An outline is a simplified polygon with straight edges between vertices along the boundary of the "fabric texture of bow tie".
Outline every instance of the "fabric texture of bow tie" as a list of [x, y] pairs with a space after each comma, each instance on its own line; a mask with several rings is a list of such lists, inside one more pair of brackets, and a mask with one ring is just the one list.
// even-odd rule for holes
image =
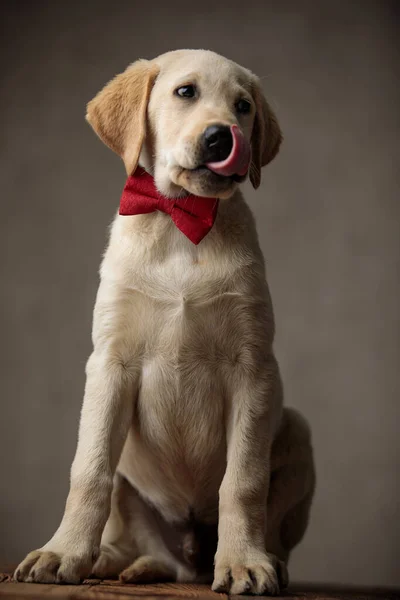
[[132, 176], [128, 177], [121, 197], [119, 214], [127, 216], [150, 213], [158, 210], [170, 215], [177, 228], [192, 242], [196, 245], [206, 236], [213, 226], [218, 210], [218, 199], [191, 195], [178, 198], [168, 198], [159, 193], [155, 185], [153, 177], [142, 168], [138, 167]]

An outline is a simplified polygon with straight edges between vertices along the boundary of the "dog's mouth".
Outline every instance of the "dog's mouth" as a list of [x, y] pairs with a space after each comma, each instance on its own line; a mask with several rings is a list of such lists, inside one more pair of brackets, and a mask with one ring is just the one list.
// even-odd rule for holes
[[236, 174], [228, 175], [223, 175], [213, 171], [205, 165], [200, 165], [195, 168], [191, 169], [180, 168], [180, 172], [173, 181], [189, 193], [198, 196], [209, 197], [228, 198], [234, 193], [236, 186], [246, 178], [246, 175], [240, 175]]
[[193, 169], [187, 169], [188, 172], [192, 174], [207, 178], [209, 180], [213, 179], [214, 181], [223, 183], [239, 183], [243, 182], [246, 178], [247, 173], [243, 175], [236, 174], [228, 175], [223, 175], [215, 172], [205, 165], [201, 165]]
[[199, 161], [195, 167], [191, 168], [180, 167], [180, 171], [175, 182], [191, 193], [200, 196], [227, 198], [234, 193], [236, 185], [244, 181], [249, 171], [251, 158], [251, 150], [250, 145], [243, 133], [237, 125], [232, 125], [230, 129], [231, 141], [230, 147], [222, 146], [223, 152], [215, 152], [211, 143], [207, 149], [203, 147], [199, 157]]
[[223, 128], [224, 137], [217, 138], [214, 142], [211, 135], [207, 140], [206, 146], [203, 139], [203, 152], [204, 158], [200, 159], [202, 162], [192, 169], [187, 169], [187, 175], [191, 181], [196, 181], [199, 185], [203, 184], [209, 189], [214, 186], [216, 190], [232, 188], [235, 183], [241, 183], [245, 179], [249, 169], [251, 158], [251, 150], [249, 141], [246, 139], [241, 129], [236, 125], [231, 125], [228, 131], [228, 139], [226, 135], [226, 127]]
[[[222, 157], [217, 151], [217, 156], [212, 160], [206, 161], [195, 170], [207, 176], [207, 178], [214, 177], [215, 180], [226, 181], [239, 183], [243, 181], [248, 173], [251, 157], [251, 148], [241, 129], [236, 125], [230, 125], [230, 134], [228, 154]], [[209, 144], [208, 150], [213, 150], [213, 146], [217, 144], [218, 140]]]

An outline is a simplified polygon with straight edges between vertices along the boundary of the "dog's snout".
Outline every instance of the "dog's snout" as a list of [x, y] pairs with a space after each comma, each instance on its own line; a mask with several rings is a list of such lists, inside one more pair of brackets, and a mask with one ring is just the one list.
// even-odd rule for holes
[[233, 139], [230, 127], [225, 125], [219, 125], [217, 124], [207, 127], [203, 134], [204, 162], [217, 162], [225, 160], [230, 155], [233, 145]]

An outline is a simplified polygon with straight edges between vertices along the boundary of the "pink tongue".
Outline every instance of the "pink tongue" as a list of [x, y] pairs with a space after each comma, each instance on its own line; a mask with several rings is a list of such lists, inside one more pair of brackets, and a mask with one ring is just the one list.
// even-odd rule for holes
[[231, 131], [233, 139], [233, 146], [230, 155], [222, 161], [206, 163], [205, 166], [212, 171], [220, 175], [227, 176], [238, 175], [243, 176], [247, 173], [249, 166], [251, 153], [249, 144], [239, 127], [236, 125], [231, 125]]

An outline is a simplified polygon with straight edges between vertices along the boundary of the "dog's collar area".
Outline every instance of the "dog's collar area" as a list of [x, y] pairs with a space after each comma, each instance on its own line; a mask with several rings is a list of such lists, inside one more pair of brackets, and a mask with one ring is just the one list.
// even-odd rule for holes
[[175, 198], [169, 198], [160, 194], [155, 185], [154, 178], [141, 167], [137, 167], [135, 173], [128, 177], [121, 197], [119, 215], [130, 216], [150, 213], [158, 210], [170, 215], [177, 228], [193, 243], [198, 245], [211, 229], [215, 221], [219, 202], [217, 198], [202, 197], [189, 194], [185, 197]]

